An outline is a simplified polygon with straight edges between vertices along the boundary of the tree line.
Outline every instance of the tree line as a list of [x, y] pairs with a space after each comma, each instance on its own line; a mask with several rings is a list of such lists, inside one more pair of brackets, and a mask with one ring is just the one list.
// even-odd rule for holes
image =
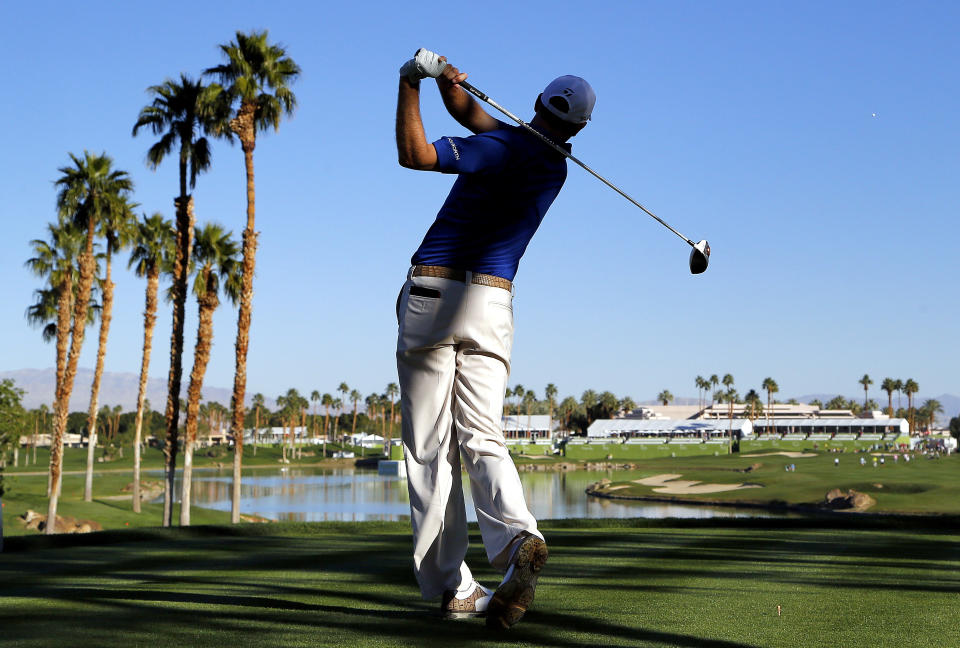
[[[55, 519], [61, 485], [63, 440], [69, 416], [68, 407], [87, 327], [99, 320], [98, 352], [87, 419], [88, 453], [85, 500], [92, 499], [92, 463], [98, 435], [99, 389], [113, 307], [113, 260], [120, 251], [131, 248], [128, 266], [146, 281], [143, 351], [134, 438], [134, 511], [140, 513], [140, 455], [145, 387], [158, 308], [159, 283], [163, 277], [171, 282], [165, 296], [172, 305], [168, 393], [164, 416], [165, 476], [163, 526], [173, 525], [174, 478], [180, 446], [182, 362], [185, 312], [189, 294], [195, 296], [198, 312], [197, 339], [184, 407], [184, 467], [188, 472], [200, 417], [200, 397], [213, 338], [212, 315], [224, 299], [238, 306], [234, 380], [229, 424], [234, 441], [232, 521], [238, 522], [246, 375], [256, 253], [254, 157], [257, 134], [278, 127], [282, 117], [292, 115], [297, 101], [290, 87], [301, 71], [282, 46], [269, 42], [267, 31], [251, 31], [219, 46], [223, 61], [203, 70], [198, 79], [183, 73], [146, 89], [152, 99], [138, 114], [131, 129], [134, 136], [146, 131], [157, 137], [146, 153], [147, 166], [154, 170], [167, 160], [175, 159], [179, 169], [174, 223], [159, 213], [137, 215], [140, 205], [133, 200], [134, 185], [129, 173], [115, 167], [113, 159], [105, 153], [68, 153], [69, 163], [57, 170], [57, 220], [47, 225], [46, 238], [34, 240], [27, 266], [44, 281], [27, 311], [27, 320], [41, 328], [44, 340], [56, 343], [56, 384], [52, 418], [48, 520]], [[239, 141], [244, 156], [246, 180], [246, 219], [240, 242], [222, 225], [215, 223], [196, 224], [193, 195], [199, 176], [212, 167], [213, 140]], [[189, 485], [182, 495], [181, 523], [189, 523]], [[47, 533], [53, 533], [54, 524], [46, 525]]]

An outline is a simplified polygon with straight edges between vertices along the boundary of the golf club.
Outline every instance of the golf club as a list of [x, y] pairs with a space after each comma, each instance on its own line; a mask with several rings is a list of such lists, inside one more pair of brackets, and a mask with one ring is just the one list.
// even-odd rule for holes
[[705, 239], [696, 243], [682, 234], [615, 185], [525, 122], [466, 81], [462, 81], [458, 85], [481, 100], [501, 112], [519, 125], [535, 135], [552, 148], [581, 167], [639, 208], [686, 242], [692, 247], [689, 260], [689, 267], [692, 274], [701, 274], [707, 269], [711, 250], [709, 244]]

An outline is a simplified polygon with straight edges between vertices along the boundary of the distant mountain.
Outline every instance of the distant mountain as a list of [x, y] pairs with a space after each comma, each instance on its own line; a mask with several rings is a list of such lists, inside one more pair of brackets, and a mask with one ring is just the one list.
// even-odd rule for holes
[[[55, 391], [55, 368], [42, 369], [26, 369], [0, 372], [0, 379], [13, 379], [18, 387], [25, 390], [23, 405], [29, 409], [38, 407], [42, 404], [52, 405]], [[131, 373], [103, 372], [98, 403], [112, 407], [119, 404], [125, 412], [135, 410], [139, 386], [139, 375]], [[77, 373], [70, 401], [70, 411], [84, 411], [88, 410], [93, 377], [93, 370], [80, 368]], [[167, 395], [167, 381], [163, 379], [148, 379], [146, 395], [153, 410], [162, 412], [165, 407]], [[214, 401], [229, 406], [233, 390], [226, 388], [204, 386], [201, 397], [205, 401]], [[186, 398], [188, 378], [185, 374], [180, 397]], [[271, 408], [275, 405], [271, 399], [266, 404]]]

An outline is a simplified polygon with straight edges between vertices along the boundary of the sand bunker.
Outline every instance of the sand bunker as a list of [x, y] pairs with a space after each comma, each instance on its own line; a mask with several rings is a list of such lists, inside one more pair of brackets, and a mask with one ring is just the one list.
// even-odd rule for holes
[[760, 485], [739, 483], [735, 484], [713, 484], [677, 479], [683, 475], [677, 474], [664, 474], [632, 481], [641, 485], [654, 486], [654, 492], [665, 494], [705, 494], [761, 487]]
[[781, 451], [777, 452], [771, 452], [755, 454], [742, 454], [741, 457], [758, 457], [780, 455], [792, 458], [807, 457], [814, 457], [818, 455], [815, 453], [809, 453], [790, 451]]

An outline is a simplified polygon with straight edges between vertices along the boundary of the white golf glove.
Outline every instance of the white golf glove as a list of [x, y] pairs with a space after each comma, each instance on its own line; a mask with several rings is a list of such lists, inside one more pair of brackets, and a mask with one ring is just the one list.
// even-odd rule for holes
[[428, 77], [435, 78], [439, 76], [447, 66], [446, 62], [440, 60], [440, 55], [423, 48], [418, 49], [413, 58], [404, 63], [399, 72], [401, 76], [405, 76], [412, 83], [417, 83], [422, 79]]

